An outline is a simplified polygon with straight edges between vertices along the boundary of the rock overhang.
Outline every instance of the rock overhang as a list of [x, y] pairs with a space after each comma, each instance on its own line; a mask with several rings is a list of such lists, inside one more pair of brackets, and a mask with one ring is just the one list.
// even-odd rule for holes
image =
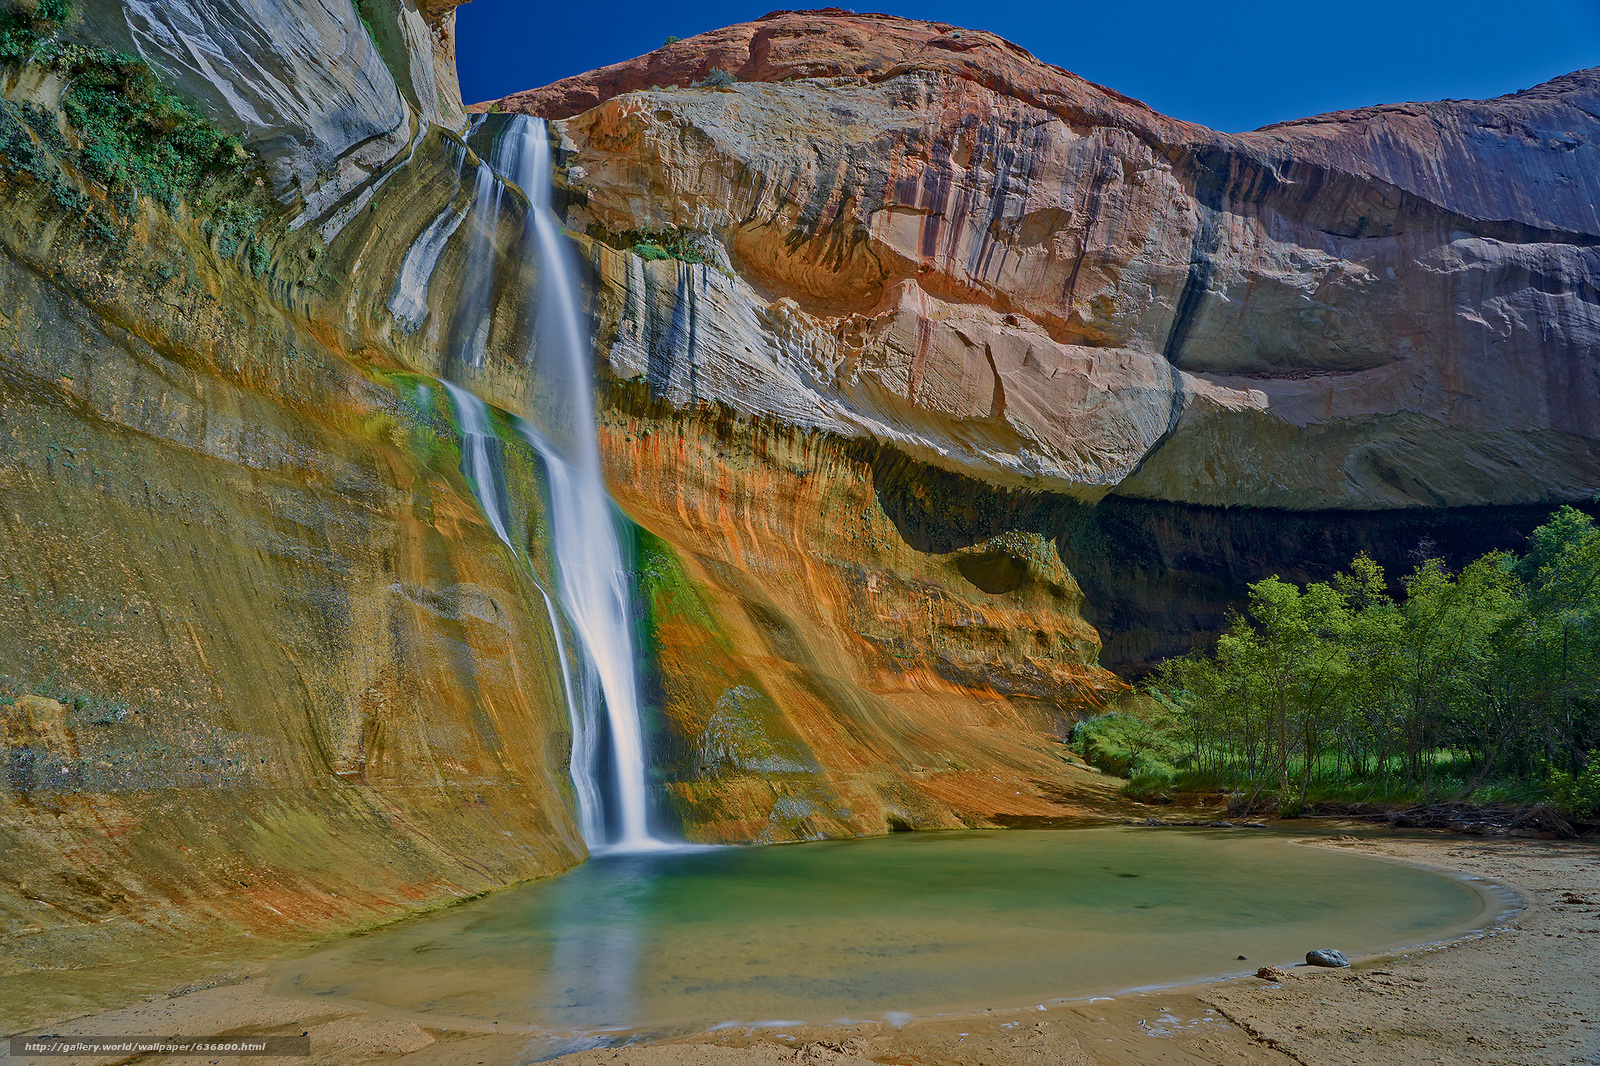
[[[1107, 492], [1199, 504], [1315, 510], [1469, 506], [1584, 498], [1600, 485], [1595, 213], [1600, 180], [1582, 161], [1600, 139], [1585, 107], [1597, 74], [1583, 71], [1499, 100], [1372, 107], [1233, 136], [1179, 121], [1046, 64], [994, 35], [906, 19], [827, 10], [783, 13], [674, 43], [645, 56], [498, 101], [498, 108], [557, 116], [578, 191], [568, 225], [600, 235], [671, 228], [712, 234], [726, 250], [727, 302], [784, 328], [743, 332], [736, 353], [709, 345], [674, 359], [697, 361], [707, 382], [726, 361], [748, 380], [751, 351], [772, 365], [806, 363], [799, 382], [769, 378], [756, 390], [785, 411], [814, 409], [954, 470], [1093, 500]], [[638, 330], [632, 354], [612, 348], [613, 369], [628, 377], [652, 342]], [[759, 408], [749, 395], [679, 393], [679, 400], [720, 399]], [[739, 80], [710, 85], [719, 68]]]

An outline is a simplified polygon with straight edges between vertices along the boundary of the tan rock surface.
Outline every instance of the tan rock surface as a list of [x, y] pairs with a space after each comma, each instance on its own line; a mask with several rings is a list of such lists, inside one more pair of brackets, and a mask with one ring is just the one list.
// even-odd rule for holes
[[[832, 11], [783, 13], [690, 39], [629, 62], [496, 101], [498, 108], [561, 118], [575, 197], [568, 224], [606, 234], [674, 229], [714, 235], [734, 276], [681, 279], [670, 320], [696, 300], [749, 328], [697, 339], [695, 396], [767, 409], [805, 425], [838, 425], [987, 479], [1097, 498], [1108, 492], [1200, 504], [1298, 509], [1436, 507], [1586, 498], [1599, 484], [1600, 219], [1600, 127], [1593, 115], [1600, 75], [1583, 71], [1501, 100], [1373, 107], [1231, 136], [1177, 121], [1041, 62], [995, 36], [942, 25]], [[635, 370], [640, 359], [625, 345], [611, 353], [619, 374]], [[694, 87], [720, 68], [740, 79], [722, 88]], [[601, 262], [609, 284], [634, 291]]]
[[1097, 664], [1098, 637], [1081, 618], [1082, 594], [1048, 539], [1010, 530], [958, 551], [926, 551], [906, 542], [880, 498], [893, 465], [838, 440], [769, 421], [752, 423], [714, 411], [675, 412], [639, 388], [617, 387], [603, 413], [601, 443], [616, 499], [661, 542], [642, 554], [641, 573], [663, 711], [683, 755], [658, 761], [687, 834], [695, 840], [768, 842], [882, 832], [892, 828], [954, 828], [1093, 816], [1126, 804], [1113, 793], [1118, 781], [1089, 773], [1058, 739], [1123, 685]]
[[[430, 459], [415, 446], [418, 412], [405, 408], [394, 380], [358, 366], [325, 312], [312, 321], [273, 300], [251, 274], [220, 258], [198, 228], [153, 209], [118, 248], [98, 246], [37, 187], [9, 173], [0, 188], [6, 223], [0, 244], [0, 722], [5, 746], [0, 758], [0, 1026], [101, 1007], [187, 975], [202, 977], [300, 940], [566, 869], [585, 855], [566, 804], [566, 710], [549, 622], [524, 607], [535, 592], [479, 514], [446, 451]], [[282, 248], [278, 281], [292, 292], [293, 255]]]

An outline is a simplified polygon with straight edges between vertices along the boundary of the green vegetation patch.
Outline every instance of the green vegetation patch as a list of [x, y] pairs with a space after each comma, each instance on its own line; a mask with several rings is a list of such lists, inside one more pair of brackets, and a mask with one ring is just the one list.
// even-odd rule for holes
[[704, 79], [693, 83], [693, 87], [700, 88], [711, 88], [721, 90], [729, 89], [739, 80], [733, 72], [720, 68], [713, 68]]
[[1124, 707], [1080, 726], [1073, 737], [1080, 752], [1096, 766], [1133, 777], [1134, 793], [1221, 789], [1287, 813], [1315, 800], [1550, 802], [1574, 819], [1600, 815], [1600, 531], [1584, 512], [1564, 506], [1530, 536], [1525, 556], [1489, 553], [1453, 574], [1439, 558], [1425, 558], [1399, 582], [1403, 595], [1392, 595], [1388, 577], [1371, 558], [1356, 556], [1348, 573], [1302, 587], [1271, 577], [1251, 585], [1247, 609], [1234, 615], [1213, 652], [1168, 660]]
[[464, 458], [454, 409], [439, 381], [420, 375], [402, 372], [376, 372], [373, 377], [395, 392], [398, 402], [395, 411], [377, 411], [363, 425], [363, 433], [370, 438], [386, 440], [397, 448], [410, 454], [422, 465], [448, 477], [456, 476]]
[[29, 175], [48, 191], [52, 198], [67, 212], [88, 213], [94, 203], [65, 173], [54, 161], [49, 147], [61, 142], [60, 152], [65, 149], [64, 141], [52, 115], [40, 106], [31, 102], [16, 106], [0, 100], [0, 156], [9, 172]]
[[237, 176], [249, 159], [238, 139], [220, 130], [159, 84], [154, 73], [141, 59], [100, 49], [69, 46], [59, 51], [56, 62], [70, 82], [62, 94], [62, 108], [79, 140], [80, 157], [85, 173], [109, 188], [131, 187], [171, 208], [217, 178]]
[[716, 258], [713, 239], [709, 235], [691, 230], [675, 227], [653, 230], [631, 230], [614, 234], [599, 223], [592, 223], [587, 231], [587, 235], [620, 250], [629, 251], [648, 261], [673, 259], [694, 264], [716, 264]]
[[641, 526], [635, 526], [636, 582], [644, 600], [647, 636], [653, 643], [657, 630], [670, 619], [692, 626], [713, 636], [725, 654], [732, 655], [735, 651], [670, 546], [665, 541]]
[[71, 8], [69, 0], [40, 0], [30, 11], [19, 5], [12, 5], [0, 13], [0, 62], [23, 64], [35, 61], [40, 54], [51, 46], [52, 41], [70, 16]]
[[1581, 818], [1600, 811], [1600, 759], [1590, 757], [1586, 770], [1576, 776], [1564, 770], [1552, 771], [1549, 784], [1552, 804], [1568, 817]]
[[[0, 15], [0, 62], [44, 68], [60, 77], [59, 115], [35, 101], [0, 101], [0, 156], [7, 171], [32, 177], [68, 212], [85, 216], [92, 231], [110, 244], [118, 238], [110, 219], [136, 217], [141, 196], [147, 196], [171, 210], [185, 203], [205, 218], [204, 231], [223, 258], [242, 257], [243, 267], [258, 278], [271, 266], [271, 253], [264, 232], [273, 213], [256, 161], [234, 137], [163, 86], [155, 72], [137, 57], [60, 40], [59, 33], [72, 16], [69, 0], [43, 0], [30, 12], [13, 9]], [[93, 195], [93, 185], [104, 190], [104, 198]]]
[[1068, 743], [1091, 765], [1107, 773], [1141, 780], [1153, 777], [1164, 780], [1176, 774], [1178, 766], [1186, 762], [1181, 729], [1172, 712], [1159, 703], [1135, 694], [1123, 699], [1114, 709], [1075, 724]]
[[42, 681], [30, 682], [23, 678], [0, 674], [0, 707], [15, 705], [16, 700], [26, 695], [38, 696], [57, 701], [67, 709], [75, 725], [112, 725], [120, 723], [131, 713], [139, 713], [139, 709], [126, 700], [89, 692], [59, 683], [56, 674], [52, 673]]

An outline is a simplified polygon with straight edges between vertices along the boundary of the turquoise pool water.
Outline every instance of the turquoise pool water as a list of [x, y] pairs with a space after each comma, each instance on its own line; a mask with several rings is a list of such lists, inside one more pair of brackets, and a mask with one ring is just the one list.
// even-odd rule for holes
[[1429, 871], [1354, 854], [1302, 847], [1266, 830], [1093, 829], [899, 834], [888, 838], [596, 859], [557, 879], [508, 891], [352, 939], [283, 967], [283, 976], [301, 993], [369, 1001], [410, 1013], [564, 1032], [885, 1018], [1024, 1005], [1251, 971], [1261, 965], [1299, 963], [1308, 949], [1333, 946], [1353, 956], [1439, 940], [1489, 923], [1498, 905], [1471, 884]]

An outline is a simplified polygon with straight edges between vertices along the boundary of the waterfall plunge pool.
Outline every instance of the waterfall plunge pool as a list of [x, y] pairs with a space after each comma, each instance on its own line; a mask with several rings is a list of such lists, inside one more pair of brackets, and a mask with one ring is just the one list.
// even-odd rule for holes
[[296, 994], [355, 999], [441, 1022], [495, 1023], [545, 1034], [566, 1050], [625, 1040], [630, 1034], [680, 1032], [730, 1025], [774, 1025], [888, 1019], [1037, 1004], [1253, 972], [1258, 966], [1298, 964], [1310, 948], [1333, 947], [1357, 957], [1452, 938], [1491, 924], [1505, 900], [1484, 886], [1432, 871], [1357, 854], [1296, 846], [1275, 832], [1117, 828], [926, 833], [759, 848], [737, 847], [601, 857], [551, 881], [515, 888], [340, 942], [318, 954], [278, 964], [279, 986]]

